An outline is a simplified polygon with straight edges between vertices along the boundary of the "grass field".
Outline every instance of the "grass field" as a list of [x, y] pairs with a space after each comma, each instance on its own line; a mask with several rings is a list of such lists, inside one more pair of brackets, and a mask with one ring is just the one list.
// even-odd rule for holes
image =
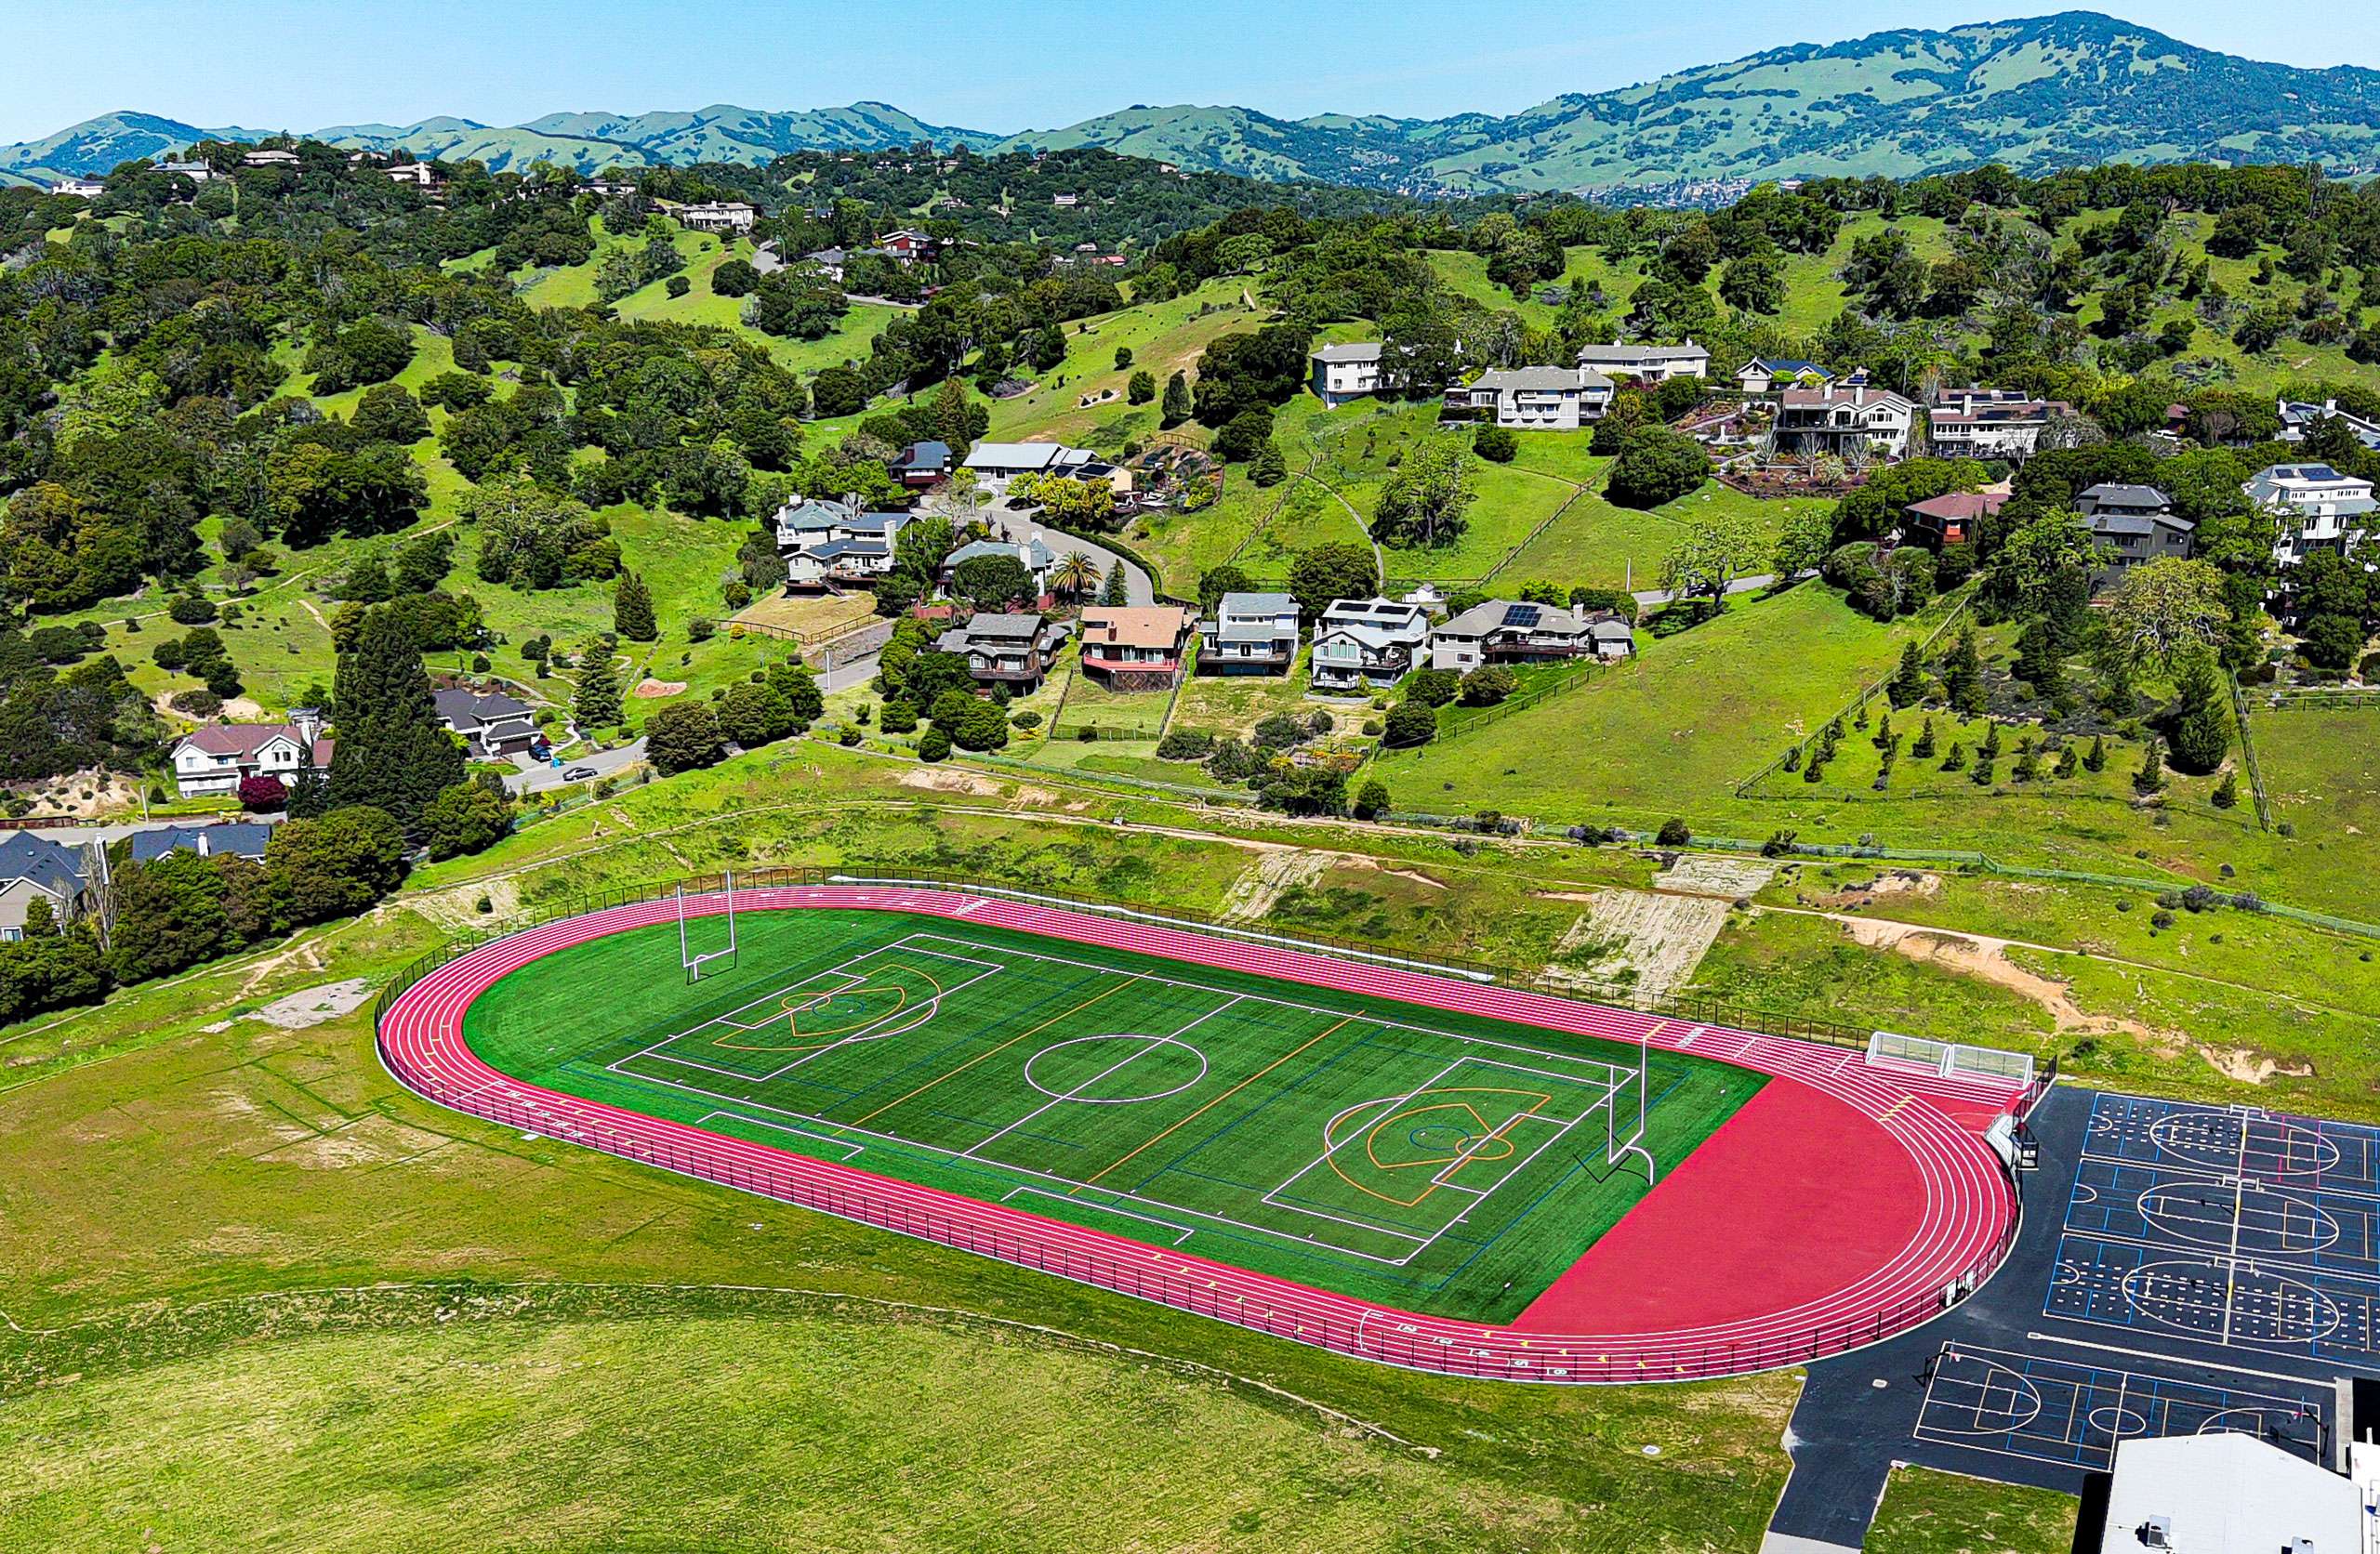
[[[608, 936], [525, 967], [489, 990], [466, 1016], [469, 1039], [491, 1063], [549, 1086], [874, 1171], [1432, 1314], [1500, 1322], [1514, 1316], [1645, 1193], [1643, 1175], [1609, 1165], [1608, 1139], [1634, 1133], [1638, 1076], [1627, 1050], [1481, 1020], [961, 923], [872, 913], [798, 911], [744, 915], [734, 967], [690, 986], [678, 975], [676, 925]], [[1765, 1083], [1743, 1070], [1664, 1054], [1651, 1062], [1646, 1145], [1666, 1172]], [[697, 949], [725, 942], [716, 922], [696, 924]]]

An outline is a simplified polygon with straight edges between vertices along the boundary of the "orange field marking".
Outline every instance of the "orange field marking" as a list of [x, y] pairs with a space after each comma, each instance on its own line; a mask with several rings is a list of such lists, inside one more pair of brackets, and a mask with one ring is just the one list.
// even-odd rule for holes
[[1142, 975], [1133, 975], [1124, 981], [1106, 988], [1056, 1016], [1015, 1035], [939, 1075], [914, 1089], [857, 1119], [853, 1126], [866, 1123], [949, 1079], [1014, 1044], [1052, 1026], [1113, 994], [1144, 979]]
[[[786, 1044], [769, 1044], [748, 1041], [711, 1040], [709, 1045], [726, 1050], [766, 1052], [791, 1052], [819, 1050], [833, 1045], [853, 1033], [892, 1019], [908, 1005], [907, 990], [896, 984], [832, 990], [806, 996], [786, 995], [779, 1006], [787, 1018], [788, 1034], [819, 1039]], [[838, 998], [889, 992], [896, 995], [892, 1007], [880, 1014], [858, 1020], [840, 1027], [806, 1032], [800, 1029], [799, 1015]], [[917, 977], [933, 989], [933, 994], [921, 1007], [921, 1015], [929, 1020], [945, 989], [932, 975], [910, 966], [896, 964], [888, 968]], [[921, 1019], [885, 1034], [903, 1034], [925, 1021]]]
[[[1515, 1150], [1505, 1132], [1526, 1118], [1536, 1115], [1552, 1099], [1551, 1094], [1495, 1086], [1451, 1086], [1425, 1091], [1408, 1100], [1419, 1101], [1424, 1097], [1472, 1094], [1505, 1095], [1527, 1099], [1531, 1103], [1486, 1134], [1479, 1146], [1470, 1152], [1390, 1163], [1380, 1160], [1376, 1148], [1382, 1133], [1395, 1125], [1437, 1111], [1461, 1111], [1482, 1128], [1487, 1121], [1469, 1101], [1435, 1101], [1422, 1105], [1410, 1105], [1370, 1126], [1364, 1133], [1364, 1153], [1373, 1169], [1384, 1173], [1423, 1166], [1437, 1167], [1454, 1166], [1459, 1169], [1476, 1162], [1509, 1159]], [[1326, 1162], [1348, 1186], [1383, 1202], [1405, 1207], [1418, 1206], [1447, 1183], [1432, 1179], [1417, 1196], [1406, 1200], [1370, 1187], [1350, 1176], [1338, 1161], [1339, 1139], [1332, 1139], [1331, 1132], [1344, 1119], [1377, 1100], [1346, 1109], [1325, 1125]], [[1501, 1148], [1498, 1154], [1486, 1152], [1490, 1145]]]
[[1346, 1017], [1250, 1075], [1145, 1141], [1128, 1153], [1094, 1174], [1069, 1192], [1078, 1192], [1125, 1164], [1188, 1123], [1252, 1083], [1354, 1021], [1355, 1017]]

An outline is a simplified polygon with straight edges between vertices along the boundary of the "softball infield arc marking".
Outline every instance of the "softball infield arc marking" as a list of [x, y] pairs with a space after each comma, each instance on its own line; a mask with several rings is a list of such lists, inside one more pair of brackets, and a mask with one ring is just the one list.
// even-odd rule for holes
[[[1411, 1368], [1513, 1380], [1570, 1384], [1686, 1379], [1768, 1370], [1871, 1343], [1928, 1321], [1946, 1284], [1995, 1271], [2016, 1211], [2013, 1187], [1981, 1138], [1947, 1114], [1944, 1106], [2006, 1108], [2017, 1093], [2007, 1085], [1871, 1070], [1834, 1047], [1755, 1033], [1675, 1022], [1534, 993], [1009, 900], [920, 886], [830, 885], [738, 889], [736, 911], [813, 908], [884, 911], [938, 916], [1606, 1040], [1687, 1050], [1806, 1086], [1844, 1103], [1907, 1152], [1924, 1194], [1916, 1226], [1896, 1254], [1828, 1293], [1743, 1319], [1622, 1332], [1562, 1334], [1422, 1316], [1194, 1256], [530, 1085], [490, 1067], [462, 1038], [464, 1012], [480, 993], [527, 962], [597, 937], [676, 920], [675, 899], [629, 903], [546, 924], [477, 947], [426, 973], [388, 1005], [377, 1028], [377, 1048], [393, 1077], [434, 1102], [597, 1149], [1357, 1357]], [[684, 901], [691, 915], [725, 911], [717, 893]]]

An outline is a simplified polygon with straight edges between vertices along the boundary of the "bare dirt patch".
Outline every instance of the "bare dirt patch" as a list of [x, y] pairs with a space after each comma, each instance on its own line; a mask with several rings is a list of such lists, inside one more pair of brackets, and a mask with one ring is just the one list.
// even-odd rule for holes
[[1724, 926], [1729, 910], [1726, 900], [1699, 894], [1688, 896], [1616, 889], [1591, 894], [1590, 905], [1556, 945], [1556, 955], [1567, 959], [1548, 968], [1549, 976], [1575, 984], [1588, 981], [1630, 982], [1641, 994], [1664, 997], [1687, 982]]
[[353, 978], [295, 992], [252, 1011], [248, 1017], [288, 1030], [301, 1030], [350, 1013], [370, 998], [372, 986], [366, 979]]
[[901, 785], [932, 792], [959, 794], [980, 797], [1002, 797], [1003, 789], [998, 782], [970, 771], [946, 768], [919, 766], [903, 773], [897, 780]]
[[1302, 849], [1288, 849], [1263, 854], [1235, 880], [1224, 900], [1223, 916], [1228, 920], [1253, 920], [1264, 917], [1290, 888], [1316, 884], [1333, 860], [1330, 854]]
[[637, 698], [654, 699], [675, 696], [686, 691], [688, 682], [661, 680], [646, 678], [639, 681], [632, 690], [631, 694]]
[[1774, 878], [1778, 865], [1766, 861], [1737, 859], [1699, 854], [1678, 855], [1653, 881], [1657, 890], [1732, 900], [1755, 894]]
[[[496, 876], [417, 898], [408, 904], [427, 919], [450, 931], [481, 926], [489, 922], [509, 918], [520, 909], [522, 902], [520, 880], [512, 876]], [[487, 911], [481, 911], [478, 904], [483, 898], [488, 902]]]
[[1847, 883], [1833, 891], [1807, 898], [1812, 904], [1832, 911], [1847, 911], [1872, 905], [1878, 901], [1898, 896], [1924, 899], [1937, 896], [1942, 889], [1941, 876], [1920, 871], [1896, 870], [1882, 874], [1872, 880]]

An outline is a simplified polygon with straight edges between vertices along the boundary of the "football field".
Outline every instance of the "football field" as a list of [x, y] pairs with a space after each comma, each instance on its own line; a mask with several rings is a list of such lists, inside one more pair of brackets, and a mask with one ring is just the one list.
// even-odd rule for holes
[[[1662, 1175], [1682, 1161], [1765, 1083], [1759, 1073], [1656, 1051], [1640, 1085], [1637, 1048], [940, 917], [809, 909], [740, 915], [737, 951], [687, 982], [675, 924], [629, 930], [574, 946], [510, 972], [470, 1007], [465, 1033], [490, 1065], [548, 1087], [1356, 1296], [1438, 1315], [1505, 1321], [1546, 1287], [1647, 1191], [1646, 1160], [1623, 1147], [1639, 1135]], [[694, 924], [695, 951], [725, 942], [716, 919]]]

